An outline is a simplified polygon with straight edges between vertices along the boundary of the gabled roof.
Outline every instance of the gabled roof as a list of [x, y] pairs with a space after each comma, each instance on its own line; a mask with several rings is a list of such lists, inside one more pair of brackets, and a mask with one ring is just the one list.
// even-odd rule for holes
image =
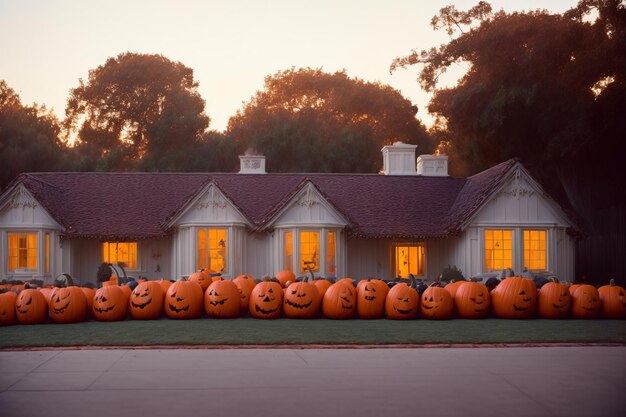
[[251, 175], [231, 173], [32, 173], [20, 175], [5, 192], [5, 194], [18, 184], [23, 184], [65, 229], [64, 236], [73, 237], [124, 240], [162, 237], [169, 233], [167, 224], [184, 210], [209, 183], [213, 182], [249, 221], [255, 230], [264, 230], [280, 210], [285, 207], [304, 185], [310, 182], [330, 204], [349, 221], [351, 235], [368, 238], [422, 239], [446, 237], [458, 233], [459, 229], [502, 184], [508, 172], [519, 163], [515, 160], [510, 160], [469, 178], [406, 176], [390, 176], [374, 174], [279, 174]]

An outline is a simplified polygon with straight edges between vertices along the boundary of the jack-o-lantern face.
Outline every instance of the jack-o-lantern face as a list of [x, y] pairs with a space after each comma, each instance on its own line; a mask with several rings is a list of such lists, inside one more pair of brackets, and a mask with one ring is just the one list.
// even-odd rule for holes
[[416, 290], [403, 283], [395, 285], [387, 294], [385, 304], [385, 312], [388, 319], [402, 320], [413, 319], [417, 316], [419, 305], [419, 296]]
[[321, 304], [321, 299], [317, 288], [313, 283], [307, 282], [296, 282], [289, 285], [286, 289], [284, 298], [283, 309], [287, 318], [313, 318], [318, 314]]
[[508, 277], [501, 282], [492, 292], [492, 303], [494, 312], [499, 318], [518, 319], [524, 319], [531, 318], [534, 314], [537, 301], [537, 288], [532, 280], [520, 277]]
[[238, 288], [241, 300], [241, 311], [244, 312], [248, 310], [249, 306], [250, 295], [252, 291], [256, 284], [253, 277], [249, 275], [245, 274], [246, 275], [241, 275], [235, 278], [233, 281]]
[[491, 298], [487, 287], [483, 284], [476, 282], [462, 282], [462, 284], [458, 286], [455, 292], [454, 301], [455, 306], [460, 318], [474, 319], [483, 318], [487, 316], [490, 310]]
[[239, 317], [241, 310], [241, 297], [236, 284], [231, 281], [225, 280], [213, 282], [208, 288], [204, 296], [204, 307], [206, 312], [209, 317], [224, 318], [234, 318]]
[[15, 307], [15, 303], [17, 298], [17, 294], [10, 291], [5, 293], [0, 294], [0, 326], [11, 325], [15, 323], [16, 318]]
[[84, 321], [87, 314], [87, 300], [82, 290], [78, 287], [73, 286], [71, 287], [53, 289], [49, 303], [49, 311], [51, 319], [56, 323], [74, 323]]
[[323, 315], [327, 318], [332, 319], [353, 319], [356, 308], [356, 289], [352, 284], [351, 280], [345, 281], [341, 280], [336, 283], [331, 285], [326, 291], [323, 297], [322, 306]]
[[279, 283], [270, 281], [258, 283], [251, 292], [249, 306], [250, 314], [256, 318], [265, 318], [269, 319], [279, 317], [281, 313], [281, 308], [283, 301], [283, 291]]
[[571, 296], [568, 288], [566, 285], [555, 282], [550, 282], [543, 285], [538, 292], [538, 311], [539, 317], [549, 319], [557, 319], [566, 317], [569, 313], [571, 302]]
[[48, 308], [44, 295], [40, 291], [33, 289], [23, 289], [18, 295], [15, 302], [15, 308], [17, 320], [21, 324], [37, 324], [45, 322], [47, 318]]
[[130, 297], [130, 314], [135, 319], [141, 319], [148, 320], [157, 319], [162, 315], [164, 295], [161, 285], [156, 281], [145, 281], [138, 284], [133, 291]]
[[384, 281], [377, 279], [369, 279], [360, 281], [357, 287], [357, 313], [360, 319], [375, 319], [380, 318], [384, 315], [385, 301], [389, 288]]
[[599, 316], [601, 305], [600, 298], [597, 289], [591, 285], [584, 284], [576, 288], [571, 295], [572, 299], [571, 313], [573, 317], [582, 319], [595, 318]]
[[610, 283], [611, 284], [600, 287], [598, 291], [602, 306], [602, 313], [605, 318], [610, 319], [626, 319], [626, 302], [625, 291], [623, 287], [616, 285], [615, 280], [611, 278]]
[[429, 319], [448, 319], [452, 316], [453, 310], [453, 301], [449, 292], [443, 288], [434, 286], [427, 288], [422, 295], [421, 300], [421, 312], [423, 317]]
[[126, 317], [128, 309], [128, 298], [119, 286], [111, 285], [108, 286], [104, 286], [96, 291], [93, 301], [92, 308], [92, 312], [96, 320], [103, 321], [115, 321], [124, 320]]
[[202, 315], [203, 294], [202, 287], [194, 281], [180, 281], [174, 282], [168, 289], [164, 301], [164, 309], [168, 317], [174, 319], [191, 319], [198, 318]]

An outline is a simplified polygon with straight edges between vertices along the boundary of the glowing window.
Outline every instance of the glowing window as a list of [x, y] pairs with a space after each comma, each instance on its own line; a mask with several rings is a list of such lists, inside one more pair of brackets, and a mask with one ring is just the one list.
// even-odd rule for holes
[[307, 272], [310, 270], [313, 272], [319, 272], [320, 235], [320, 232], [300, 232], [300, 272]]
[[523, 234], [524, 236], [524, 266], [530, 270], [546, 270], [546, 230], [524, 230]]
[[105, 242], [103, 245], [103, 263], [119, 264], [128, 269], [133, 270], [137, 269], [137, 242]]
[[424, 253], [424, 246], [420, 244], [418, 245], [395, 245], [395, 276], [403, 278], [408, 278], [410, 274], [417, 276], [423, 276], [425, 272], [424, 269], [424, 262], [425, 258]]
[[45, 274], [50, 272], [50, 233], [45, 233], [44, 238], [45, 248], [44, 255], [45, 257], [44, 262], [44, 266], [45, 266], [44, 270]]
[[490, 271], [501, 270], [507, 268], [512, 268], [512, 258], [513, 254], [512, 243], [512, 230], [505, 230], [495, 229], [493, 230], [485, 230], [485, 267], [486, 271]]
[[293, 236], [292, 232], [284, 232], [284, 260], [283, 269], [288, 270], [293, 270]]
[[210, 269], [217, 272], [227, 272], [227, 229], [199, 228], [198, 233], [197, 245], [198, 251], [197, 269]]
[[8, 258], [9, 271], [14, 271], [19, 269], [30, 270], [37, 270], [37, 233], [25, 233], [21, 234], [13, 233], [8, 233], [8, 245], [9, 249], [8, 254]]
[[326, 261], [326, 273], [331, 276], [335, 276], [337, 272], [336, 263], [336, 232], [327, 232]]

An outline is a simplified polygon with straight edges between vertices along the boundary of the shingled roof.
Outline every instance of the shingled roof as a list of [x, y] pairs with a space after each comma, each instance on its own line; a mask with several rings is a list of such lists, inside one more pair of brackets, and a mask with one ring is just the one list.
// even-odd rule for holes
[[170, 232], [165, 225], [181, 211], [211, 181], [233, 202], [256, 230], [262, 230], [304, 185], [311, 182], [330, 203], [350, 222], [349, 231], [351, 235], [368, 238], [401, 238], [422, 239], [446, 237], [457, 233], [461, 224], [475, 213], [489, 195], [501, 186], [504, 177], [516, 164], [517, 160], [510, 160], [477, 175], [467, 178], [408, 176], [391, 176], [372, 174], [277, 174], [253, 175], [230, 173], [30, 173], [20, 175], [5, 192], [22, 183], [64, 229], [65, 237], [125, 240], [163, 237]]

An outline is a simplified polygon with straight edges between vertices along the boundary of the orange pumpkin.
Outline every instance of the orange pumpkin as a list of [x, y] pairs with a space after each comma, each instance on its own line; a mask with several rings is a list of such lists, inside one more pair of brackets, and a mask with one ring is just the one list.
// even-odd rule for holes
[[118, 321], [123, 320], [126, 318], [128, 310], [128, 298], [120, 287], [116, 285], [109, 285], [99, 288], [95, 293], [92, 306], [92, 312], [95, 319], [101, 321]]
[[275, 275], [275, 277], [280, 283], [281, 287], [285, 288], [288, 281], [294, 282], [296, 280], [296, 276], [295, 275], [292, 271], [288, 270], [284, 270], [279, 272]]
[[322, 306], [323, 315], [327, 318], [332, 319], [352, 319], [354, 316], [356, 308], [356, 288], [352, 285], [352, 280], [348, 279], [349, 280], [341, 280], [331, 285], [326, 291], [323, 297]]
[[318, 279], [313, 282], [316, 287], [317, 287], [319, 295], [320, 295], [320, 299], [323, 299], [323, 297], [328, 288], [332, 285], [332, 282], [327, 279]]
[[81, 290], [84, 294], [86, 298], [87, 304], [87, 315], [90, 316], [92, 315], [93, 311], [92, 312], [93, 301], [95, 294], [96, 290], [93, 288], [84, 287], [80, 287]]
[[287, 287], [284, 297], [283, 308], [285, 315], [289, 318], [313, 318], [319, 313], [321, 305], [321, 299], [317, 288], [314, 283], [309, 282], [305, 280], [301, 282], [294, 282]]
[[18, 295], [14, 292], [8, 291], [8, 292], [0, 294], [0, 326], [11, 325], [15, 323], [16, 319], [15, 303]]
[[173, 282], [169, 280], [162, 279], [158, 281], [157, 281], [162, 288], [164, 294], [166, 293], [168, 289], [172, 284]]
[[85, 321], [87, 314], [87, 300], [85, 295], [79, 287], [73, 286], [62, 288], [57, 288], [53, 290], [49, 304], [49, 313], [52, 320], [56, 323], [75, 323]]
[[158, 281], [145, 281], [138, 284], [132, 292], [129, 301], [129, 310], [132, 317], [139, 320], [152, 320], [160, 318], [162, 314], [165, 295], [161, 285]]
[[602, 309], [603, 317], [610, 319], [626, 319], [626, 300], [624, 288], [615, 284], [615, 280], [611, 279], [609, 285], [602, 286], [598, 290], [599, 295], [602, 305]]
[[121, 285], [120, 288], [128, 300], [129, 300], [132, 293], [132, 289], [127, 285]]
[[532, 280], [520, 277], [509, 277], [502, 280], [500, 284], [492, 291], [492, 304], [494, 313], [500, 318], [515, 319], [526, 319], [531, 318], [534, 314], [538, 296], [536, 286]]
[[213, 281], [212, 280], [210, 274], [207, 270], [201, 270], [190, 275], [188, 279], [189, 281], [194, 282], [200, 285], [202, 289], [203, 293], [206, 290]]
[[251, 292], [249, 304], [249, 310], [252, 317], [258, 318], [271, 319], [279, 317], [281, 313], [281, 308], [283, 300], [283, 291], [279, 283], [271, 281], [265, 281], [257, 284]]
[[48, 306], [44, 295], [39, 291], [35, 289], [23, 289], [18, 295], [15, 302], [15, 308], [17, 320], [21, 324], [36, 324], [43, 323], [46, 321], [48, 314]]
[[571, 302], [571, 297], [568, 286], [560, 283], [556, 280], [545, 284], [538, 290], [538, 314], [540, 318], [549, 319], [558, 319], [565, 318], [569, 313]]
[[44, 287], [38, 289], [44, 296], [49, 304], [54, 288]]
[[179, 280], [171, 285], [168, 289], [164, 301], [164, 309], [167, 316], [172, 319], [193, 319], [198, 318], [202, 315], [203, 301], [203, 294], [202, 287], [197, 282], [183, 280]]
[[585, 319], [597, 318], [599, 316], [601, 309], [601, 301], [597, 289], [591, 285], [584, 284], [577, 286], [571, 294], [572, 301], [571, 308], [571, 313], [574, 318]]
[[443, 320], [451, 318], [453, 311], [454, 302], [449, 292], [444, 288], [437, 286], [431, 286], [426, 289], [422, 295], [420, 308], [422, 316], [427, 319]]
[[240, 316], [241, 310], [241, 296], [238, 287], [234, 282], [227, 280], [220, 280], [212, 283], [208, 288], [204, 295], [204, 307], [206, 312], [209, 317], [222, 318], [235, 318]]
[[416, 290], [410, 287], [405, 283], [398, 283], [387, 293], [385, 304], [385, 312], [388, 319], [402, 320], [413, 319], [417, 317], [419, 306], [419, 295]]
[[252, 291], [256, 284], [253, 277], [249, 275], [245, 274], [246, 275], [240, 275], [233, 280], [239, 291], [241, 300], [241, 312], [243, 313], [248, 312], [250, 295]]
[[377, 279], [367, 279], [359, 282], [357, 286], [357, 314], [360, 319], [377, 319], [383, 317], [385, 306], [385, 301], [389, 288], [384, 281]]
[[450, 294], [454, 301], [455, 297], [456, 292], [460, 286], [469, 281], [458, 280], [460, 281], [454, 281], [449, 283], [444, 287]]
[[491, 298], [488, 288], [483, 284], [478, 282], [458, 281], [462, 283], [456, 287], [454, 298], [454, 304], [459, 317], [469, 319], [476, 319], [485, 318], [488, 314], [490, 310]]

